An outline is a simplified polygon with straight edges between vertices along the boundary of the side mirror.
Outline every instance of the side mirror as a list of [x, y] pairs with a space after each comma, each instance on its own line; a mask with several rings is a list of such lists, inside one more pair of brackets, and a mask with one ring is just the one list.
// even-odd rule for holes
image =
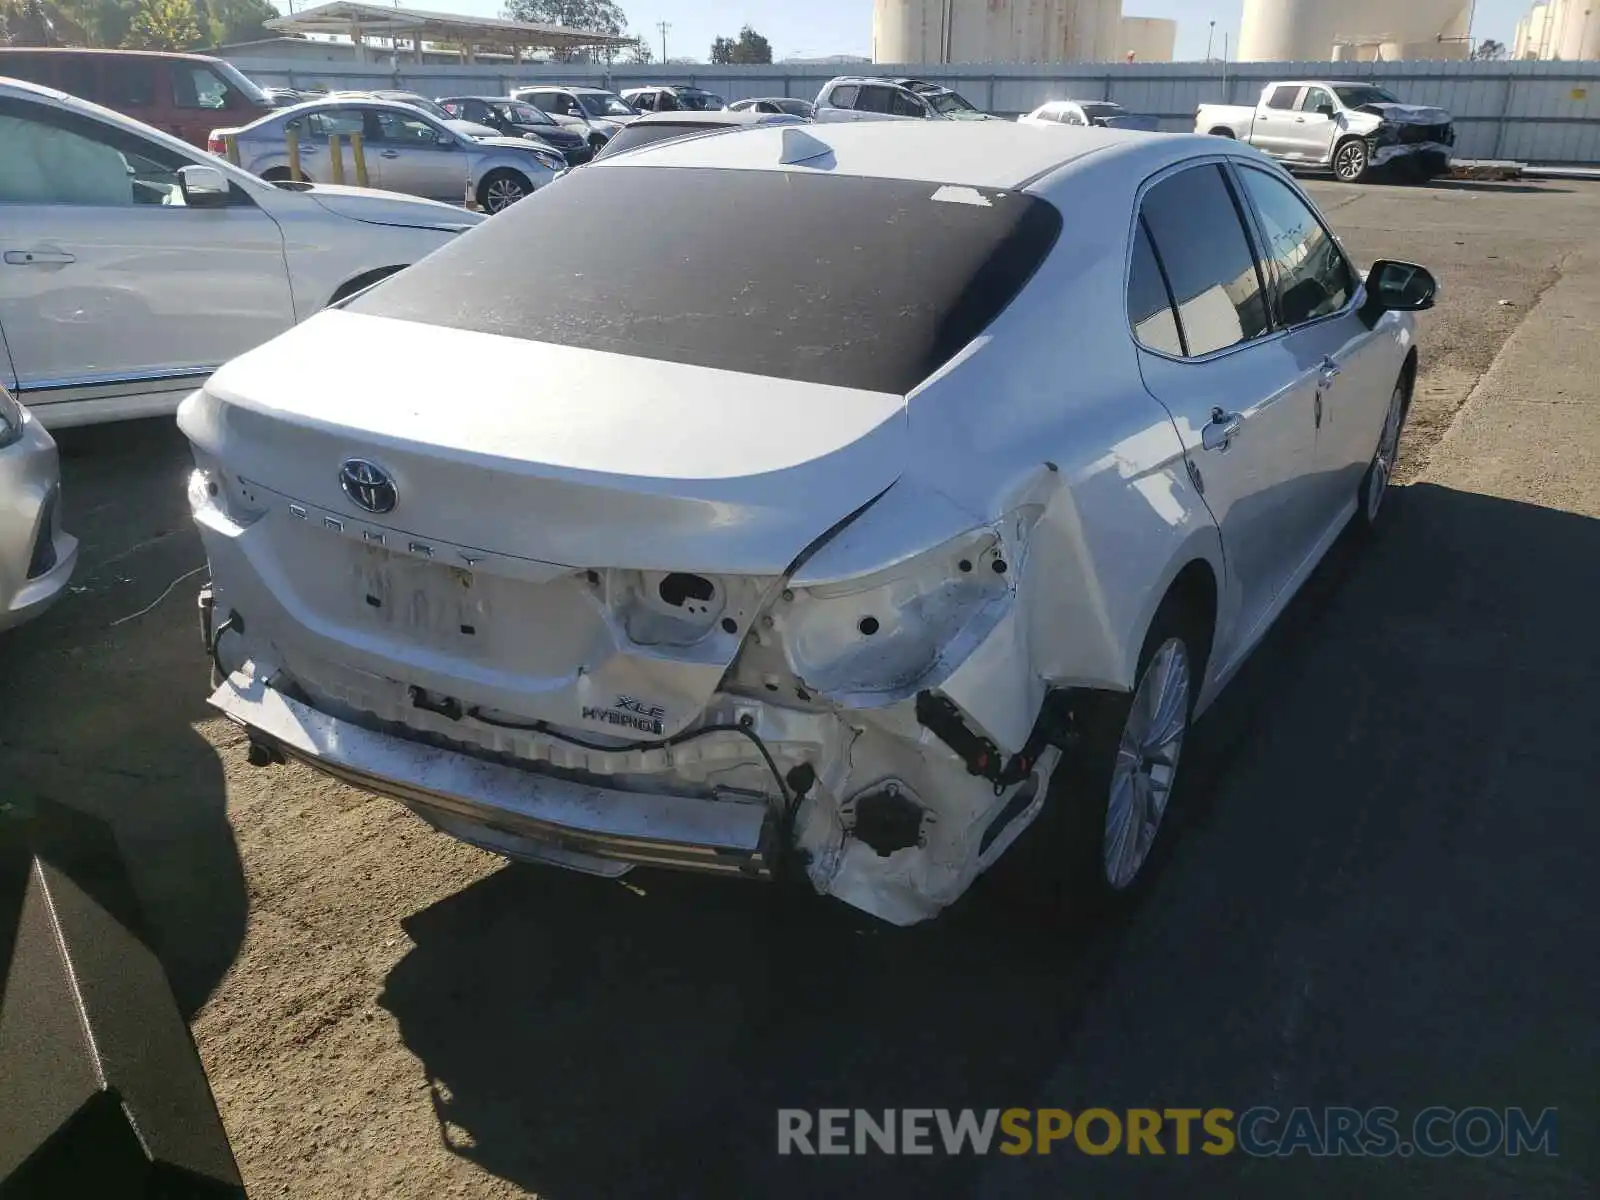
[[185, 205], [192, 208], [215, 208], [228, 206], [231, 198], [231, 186], [227, 176], [219, 168], [198, 164], [191, 164], [179, 168], [177, 174]]
[[1337, 111], [1332, 104], [1324, 104], [1319, 106], [1316, 110], [1318, 114], [1331, 119], [1337, 115]]
[[1373, 264], [1367, 280], [1367, 307], [1378, 312], [1391, 311], [1424, 311], [1432, 308], [1438, 291], [1437, 281], [1428, 270], [1418, 265], [1397, 261], [1381, 260]]

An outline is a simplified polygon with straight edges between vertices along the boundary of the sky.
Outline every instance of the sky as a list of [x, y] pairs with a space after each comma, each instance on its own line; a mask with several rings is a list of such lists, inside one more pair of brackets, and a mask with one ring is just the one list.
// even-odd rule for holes
[[[712, 40], [719, 35], [734, 35], [746, 23], [770, 41], [775, 59], [843, 54], [870, 55], [872, 0], [809, 0], [801, 5], [787, 0], [618, 0], [628, 19], [630, 33], [648, 36], [659, 61], [663, 42], [657, 23], [667, 21], [666, 47], [668, 56], [707, 60]], [[1231, 46], [1237, 42], [1242, 0], [1123, 0], [1124, 15], [1173, 18], [1178, 21], [1177, 59], [1196, 60], [1205, 58], [1210, 21], [1216, 20], [1215, 53], [1220, 57], [1225, 34]], [[1516, 24], [1533, 0], [1478, 0], [1473, 35], [1511, 44]], [[401, 0], [421, 8], [497, 16], [502, 0]], [[275, 0], [280, 9], [287, 9], [286, 0]]]

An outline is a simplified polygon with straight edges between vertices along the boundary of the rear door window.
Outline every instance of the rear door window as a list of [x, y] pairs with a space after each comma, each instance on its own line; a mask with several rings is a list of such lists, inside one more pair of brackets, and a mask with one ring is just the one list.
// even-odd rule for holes
[[841, 85], [833, 89], [828, 100], [832, 106], [845, 109], [855, 109], [860, 89], [857, 85]]
[[[522, 201], [349, 303], [353, 312], [756, 375], [897, 394], [907, 393], [962, 349], [1006, 308], [1049, 254], [1062, 226], [1061, 212], [1046, 201], [1016, 189], [963, 188], [960, 202], [940, 198], [937, 183], [845, 175], [617, 164], [576, 173]], [[640, 196], [648, 197], [652, 220], [638, 220]]]
[[1178, 313], [1182, 339], [1189, 357], [1203, 356], [1259, 338], [1270, 332], [1271, 324], [1263, 286], [1252, 245], [1230, 185], [1220, 165], [1208, 164], [1185, 169], [1160, 181], [1146, 192], [1141, 209], [1156, 259], [1163, 269]]
[[885, 114], [890, 114], [894, 109], [895, 90], [887, 87], [874, 85], [867, 85], [862, 88], [855, 107], [857, 110]]
[[106, 104], [110, 107], [150, 108], [156, 104], [158, 60], [140, 57], [107, 57], [104, 61], [101, 76], [101, 84]]
[[54, 72], [54, 77], [49, 84], [71, 95], [103, 105], [112, 106], [101, 83], [100, 61], [95, 56], [83, 55], [62, 55], [62, 60]]
[[892, 114], [906, 117], [925, 118], [928, 113], [922, 102], [896, 89], [892, 94], [891, 110]]
[[1300, 86], [1281, 86], [1275, 89], [1267, 101], [1267, 107], [1277, 110], [1293, 110], [1301, 90]]

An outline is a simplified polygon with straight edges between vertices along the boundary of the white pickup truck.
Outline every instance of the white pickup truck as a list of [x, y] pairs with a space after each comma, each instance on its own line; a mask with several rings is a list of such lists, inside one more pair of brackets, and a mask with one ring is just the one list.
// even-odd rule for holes
[[1331, 169], [1342, 182], [1358, 182], [1375, 167], [1402, 162], [1418, 176], [1431, 177], [1448, 173], [1456, 134], [1450, 114], [1438, 108], [1405, 105], [1381, 88], [1370, 84], [1319, 80], [1274, 82], [1266, 86], [1256, 107], [1204, 104], [1197, 111], [1195, 132], [1239, 139], [1286, 163]]

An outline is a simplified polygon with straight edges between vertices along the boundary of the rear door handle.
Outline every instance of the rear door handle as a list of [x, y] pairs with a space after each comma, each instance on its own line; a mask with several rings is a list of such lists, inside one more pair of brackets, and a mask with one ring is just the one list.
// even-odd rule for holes
[[67, 264], [75, 262], [75, 256], [66, 252], [54, 250], [37, 249], [35, 250], [9, 250], [4, 253], [4, 261], [11, 265], [34, 265]]
[[1211, 411], [1211, 422], [1202, 429], [1202, 447], [1209, 451], [1224, 452], [1230, 448], [1232, 439], [1241, 432], [1243, 424], [1243, 416], [1235, 412], [1225, 412], [1219, 407]]

